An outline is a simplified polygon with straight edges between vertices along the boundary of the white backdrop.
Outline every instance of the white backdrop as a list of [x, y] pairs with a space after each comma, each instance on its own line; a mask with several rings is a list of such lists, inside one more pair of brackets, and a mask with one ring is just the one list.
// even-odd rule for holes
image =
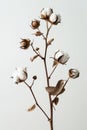
[[[24, 130], [49, 129], [49, 124], [37, 107], [36, 110], [31, 113], [27, 112], [28, 107], [33, 104], [33, 100], [31, 95], [27, 88], [22, 84], [18, 85], [14, 85], [10, 77], [15, 67], [20, 66], [28, 66], [29, 76], [31, 78], [33, 74], [37, 73], [37, 68], [37, 67], [31, 65], [29, 58], [31, 54], [29, 50], [25, 51], [20, 50], [19, 47], [20, 38], [24, 38], [29, 37], [32, 32], [30, 28], [30, 21], [34, 18], [38, 18], [40, 11], [43, 7], [52, 7], [56, 13], [60, 13], [62, 18], [62, 22], [58, 27], [54, 27], [51, 32], [51, 36], [55, 37], [55, 44], [53, 50], [57, 49], [61, 49], [69, 53], [70, 59], [66, 66], [60, 66], [57, 71], [58, 72], [54, 78], [53, 85], [58, 78], [66, 78], [68, 68], [74, 67], [80, 70], [80, 78], [76, 79], [77, 80], [72, 80], [68, 83], [66, 92], [60, 96], [60, 100], [59, 104], [56, 109], [58, 109], [54, 113], [54, 130], [86, 130], [87, 128], [87, 85], [86, 87], [87, 81], [86, 82], [87, 72], [87, 57], [86, 59], [87, 51], [87, 44], [86, 46], [87, 40], [87, 0], [49, 0], [51, 1], [43, 0], [13, 0], [15, 1], [9, 0], [0, 0], [0, 61], [1, 59], [0, 66], [0, 130]], [[42, 74], [41, 77], [40, 82], [37, 81], [36, 84], [37, 88], [35, 88], [36, 93], [37, 97], [44, 108], [48, 111], [47, 100], [45, 94], [46, 94], [43, 87], [44, 85], [44, 79]], [[39, 69], [41, 67], [41, 63], [36, 62]], [[38, 70], [38, 74], [40, 74], [42, 68]], [[44, 93], [41, 93], [43, 89]], [[30, 68], [34, 67], [34, 69]]]

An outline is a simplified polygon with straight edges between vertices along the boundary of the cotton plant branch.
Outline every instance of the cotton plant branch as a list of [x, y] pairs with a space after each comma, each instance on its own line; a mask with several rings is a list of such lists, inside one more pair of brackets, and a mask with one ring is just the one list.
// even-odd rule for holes
[[[50, 27], [48, 27], [48, 22], [46, 20], [46, 25], [47, 29], [45, 43], [45, 48], [44, 61], [45, 72], [46, 74], [47, 84], [48, 88], [50, 86], [49, 81], [49, 79], [47, 67], [47, 58], [46, 60], [47, 54], [47, 50], [48, 48], [47, 43], [49, 32], [52, 26], [50, 24]], [[51, 130], [53, 130], [53, 106], [51, 96], [49, 93], [49, 97], [50, 107], [50, 126]]]
[[31, 46], [33, 50], [36, 54], [38, 56], [42, 59], [43, 59], [43, 55], [42, 57], [41, 54], [36, 51], [33, 45], [33, 41], [31, 44]]
[[[33, 84], [30, 87], [29, 84], [25, 80], [24, 83], [29, 88], [32, 95], [37, 106], [38, 106], [38, 107], [46, 117], [48, 119], [49, 122], [50, 119], [44, 110], [42, 108], [39, 104], [32, 89], [32, 86]], [[34, 83], [34, 82], [33, 83]]]
[[48, 78], [50, 79], [57, 67], [57, 64], [53, 69]]
[[[50, 31], [52, 27], [53, 26], [57, 26], [60, 22], [61, 24], [61, 16], [54, 13], [52, 8], [43, 8], [40, 13], [40, 19], [40, 20], [38, 20], [36, 19], [32, 20], [30, 27], [36, 31], [32, 34], [35, 35], [37, 37], [42, 37], [44, 41], [43, 40], [44, 44], [40, 46], [42, 47], [45, 46], [43, 54], [40, 53], [39, 49], [40, 49], [39, 47], [35, 48], [34, 45], [34, 39], [33, 41], [29, 38], [25, 39], [21, 39], [20, 46], [20, 48], [25, 50], [31, 47], [33, 52], [36, 54], [34, 56], [30, 58], [31, 62], [34, 62], [34, 60], [39, 58], [42, 59], [43, 64], [44, 66], [46, 81], [46, 86], [45, 88], [47, 92], [49, 100], [48, 104], [49, 108], [49, 112], [50, 114], [49, 116], [41, 106], [38, 101], [33, 90], [34, 81], [37, 79], [37, 76], [33, 76], [33, 80], [31, 85], [28, 84], [26, 80], [28, 79], [28, 75], [27, 68], [25, 67], [20, 67], [16, 68], [14, 72], [11, 77], [13, 78], [13, 82], [16, 84], [23, 83], [28, 87], [32, 95], [35, 102], [35, 103], [32, 107], [27, 110], [29, 111], [34, 110], [36, 105], [47, 119], [49, 122], [50, 126], [50, 130], [54, 130], [54, 123], [53, 121], [54, 117], [53, 113], [55, 112], [52, 110], [56, 108], [54, 107], [58, 104], [59, 100], [59, 95], [64, 93], [65, 91], [65, 87], [70, 79], [74, 79], [78, 78], [80, 74], [78, 70], [73, 68], [69, 69], [68, 72], [68, 78], [67, 80], [61, 79], [58, 80], [55, 85], [50, 84], [50, 79], [54, 80], [55, 77], [52, 77], [56, 75], [53, 75], [53, 74], [58, 66], [59, 65], [66, 65], [70, 57], [69, 57], [68, 53], [67, 53], [63, 51], [58, 49], [55, 53], [54, 51], [54, 55], [49, 58], [49, 61], [51, 57], [53, 60], [52, 69], [49, 75], [48, 71], [48, 57], [49, 45], [52, 45], [52, 43], [54, 40], [54, 38], [48, 39]], [[46, 31], [45, 35], [40, 29], [40, 21], [41, 20], [43, 21], [46, 23]]]

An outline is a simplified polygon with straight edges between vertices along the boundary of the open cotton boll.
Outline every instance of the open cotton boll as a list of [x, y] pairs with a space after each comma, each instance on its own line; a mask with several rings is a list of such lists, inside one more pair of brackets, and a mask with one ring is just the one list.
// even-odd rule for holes
[[47, 11], [44, 9], [42, 9], [41, 14], [41, 18], [44, 19], [47, 17]]
[[18, 67], [17, 70], [19, 72], [27, 72], [27, 68], [25, 67]]
[[45, 8], [46, 12], [46, 15], [49, 17], [53, 12], [54, 11], [50, 8]]
[[19, 73], [18, 71], [18, 77], [21, 79], [19, 80], [25, 81], [27, 78], [27, 73], [22, 71], [20, 71]]
[[55, 23], [57, 21], [58, 17], [55, 13], [52, 13], [50, 16], [49, 20], [51, 21], [49, 22]]
[[65, 64], [69, 59], [70, 58], [68, 54], [66, 53], [64, 53], [63, 56], [61, 56], [58, 60], [61, 64]]
[[28, 76], [26, 67], [20, 67], [16, 68], [12, 75], [13, 81], [13, 82], [17, 84], [22, 82], [26, 80]]
[[58, 50], [55, 54], [54, 58], [59, 62], [59, 63], [64, 64], [68, 61], [70, 57], [69, 57], [68, 53], [63, 52], [62, 50]]
[[56, 54], [55, 55], [55, 59], [57, 59], [62, 56], [63, 56], [64, 52], [62, 50], [58, 50]]
[[27, 68], [25, 67], [21, 67], [17, 68], [18, 75], [21, 81], [22, 79], [23, 81], [27, 79]]

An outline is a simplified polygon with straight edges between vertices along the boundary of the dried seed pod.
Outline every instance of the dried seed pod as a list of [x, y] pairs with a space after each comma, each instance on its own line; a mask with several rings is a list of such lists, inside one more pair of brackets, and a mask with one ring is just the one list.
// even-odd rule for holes
[[80, 73], [77, 69], [70, 69], [69, 72], [69, 77], [74, 79], [79, 77]]
[[30, 39], [22, 39], [22, 41], [20, 43], [20, 48], [23, 49], [27, 49], [30, 45], [30, 41], [31, 43]]
[[36, 74], [35, 76], [34, 74], [33, 79], [36, 80], [37, 78]]
[[37, 31], [33, 34], [36, 36], [40, 36], [44, 33], [39, 32], [41, 31]]
[[33, 29], [37, 29], [40, 25], [40, 21], [36, 19], [32, 21], [31, 24], [31, 28]]

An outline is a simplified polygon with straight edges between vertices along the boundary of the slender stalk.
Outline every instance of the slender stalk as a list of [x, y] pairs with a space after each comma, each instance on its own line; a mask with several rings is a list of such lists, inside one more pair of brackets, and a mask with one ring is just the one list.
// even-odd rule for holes
[[[47, 50], [48, 46], [47, 45], [48, 35], [50, 30], [52, 26], [51, 24], [49, 28], [48, 26], [48, 22], [46, 22], [47, 31], [45, 41], [45, 49], [44, 60], [44, 64], [46, 76], [47, 84], [48, 88], [50, 86], [48, 73], [47, 66], [46, 58], [47, 54]], [[49, 97], [50, 109], [50, 130], [53, 130], [53, 106], [51, 96], [49, 93]]]
[[[69, 76], [65, 83], [63, 87], [65, 87], [68, 82], [70, 78]], [[58, 96], [57, 94], [56, 97]]]
[[31, 45], [31, 46], [34, 52], [42, 59], [43, 59], [43, 56], [42, 56], [34, 49], [33, 44], [32, 42]]
[[57, 67], [57, 64], [53, 69], [49, 76], [49, 80]]
[[29, 88], [34, 99], [36, 104], [40, 110], [41, 110], [48, 120], [49, 122], [50, 120], [50, 119], [46, 113], [39, 104], [35, 96], [31, 86], [29, 86], [24, 80], [25, 85]]

